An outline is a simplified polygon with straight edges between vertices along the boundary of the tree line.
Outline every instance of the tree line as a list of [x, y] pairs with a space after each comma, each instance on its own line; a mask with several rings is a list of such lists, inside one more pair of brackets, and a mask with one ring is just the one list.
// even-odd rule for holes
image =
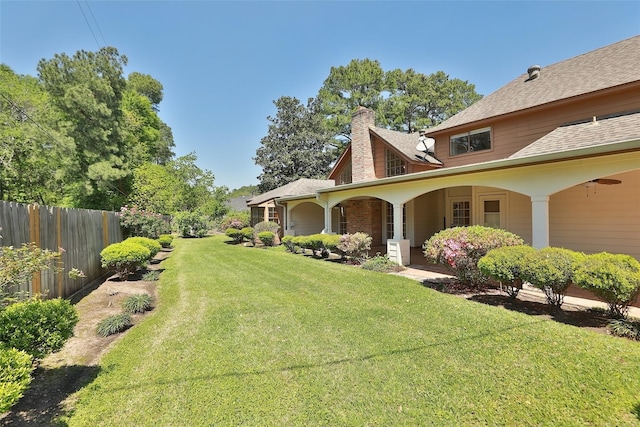
[[227, 189], [214, 187], [214, 174], [197, 166], [195, 153], [176, 158], [173, 149], [175, 145], [171, 129], [157, 114], [163, 97], [163, 85], [150, 75], [134, 72], [125, 77], [123, 72], [128, 60], [113, 47], [104, 47], [95, 52], [80, 50], [73, 55], [57, 54], [51, 59], [41, 59], [37, 65], [37, 77], [16, 74], [6, 63], [0, 65], [0, 200], [92, 209], [118, 210], [126, 204], [134, 204], [157, 213], [170, 214], [179, 211], [197, 211], [213, 218], [224, 211]]
[[253, 161], [262, 168], [258, 187], [260, 192], [265, 192], [301, 178], [325, 179], [331, 167], [350, 141], [351, 114], [361, 105], [375, 111], [376, 125], [398, 131], [411, 133], [427, 127], [434, 126], [481, 99], [473, 84], [459, 79], [451, 78], [441, 70], [427, 76], [410, 69], [384, 71], [377, 60], [366, 59], [362, 60], [355, 59], [345, 66], [332, 67], [317, 95], [308, 99], [306, 105], [294, 97], [284, 96], [273, 102], [277, 109], [276, 115], [267, 117], [269, 123], [267, 135], [262, 138]]

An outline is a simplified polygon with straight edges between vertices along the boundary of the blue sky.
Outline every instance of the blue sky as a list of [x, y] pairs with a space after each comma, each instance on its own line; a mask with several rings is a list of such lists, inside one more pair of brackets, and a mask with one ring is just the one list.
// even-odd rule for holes
[[441, 70], [453, 77], [475, 84], [477, 92], [487, 95], [521, 74], [532, 64], [548, 65], [636, 35], [640, 34], [640, 1], [513, 1], [487, 2], [479, 1], [343, 2], [331, 1], [232, 2], [210, 1], [20, 1], [0, 0], [0, 59], [17, 73], [35, 76], [38, 60], [52, 58], [57, 52], [72, 55], [80, 49], [96, 51], [100, 46], [114, 46], [130, 60], [124, 74], [135, 71], [151, 75], [165, 86], [159, 116], [173, 129], [177, 156], [196, 151], [199, 167], [212, 171], [217, 185], [232, 188], [258, 183], [259, 168], [252, 159], [269, 124], [267, 116], [277, 113], [272, 102], [282, 96], [294, 96], [303, 101], [316, 95], [332, 66], [346, 65], [353, 59], [377, 59], [385, 71], [398, 68], [428, 74]]

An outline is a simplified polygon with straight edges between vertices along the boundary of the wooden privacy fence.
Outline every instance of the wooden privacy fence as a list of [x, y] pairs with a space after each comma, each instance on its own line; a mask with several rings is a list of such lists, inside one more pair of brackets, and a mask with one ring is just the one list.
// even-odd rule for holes
[[[100, 251], [109, 244], [122, 241], [122, 234], [118, 214], [115, 212], [31, 205], [0, 201], [0, 237], [0, 246], [10, 246], [19, 247], [24, 243], [35, 243], [39, 248], [57, 251], [62, 247], [64, 250], [57, 265], [62, 268], [59, 272], [47, 271], [35, 275], [30, 283], [21, 284], [19, 291], [27, 291], [33, 294], [43, 294], [45, 298], [68, 297], [105, 273], [101, 266]], [[70, 279], [67, 274], [73, 267], [85, 272], [86, 278]]]

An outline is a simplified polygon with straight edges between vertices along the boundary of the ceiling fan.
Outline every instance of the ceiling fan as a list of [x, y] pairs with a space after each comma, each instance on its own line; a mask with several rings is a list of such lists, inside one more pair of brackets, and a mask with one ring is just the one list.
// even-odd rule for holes
[[622, 183], [622, 181], [617, 179], [598, 178], [590, 181], [587, 182], [589, 182], [606, 185], [614, 185]]

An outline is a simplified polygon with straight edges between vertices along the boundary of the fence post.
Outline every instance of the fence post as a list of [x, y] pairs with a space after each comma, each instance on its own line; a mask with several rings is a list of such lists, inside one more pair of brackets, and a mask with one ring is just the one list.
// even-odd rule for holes
[[109, 244], [109, 229], [108, 212], [104, 211], [102, 211], [102, 219], [103, 241], [103, 248], [106, 248]]
[[[33, 242], [39, 249], [40, 245], [40, 210], [38, 205], [30, 204], [32, 205], [28, 205], [29, 223], [30, 243]], [[32, 290], [31, 294], [36, 295], [41, 293], [41, 272], [39, 271], [33, 274], [32, 283]]]

